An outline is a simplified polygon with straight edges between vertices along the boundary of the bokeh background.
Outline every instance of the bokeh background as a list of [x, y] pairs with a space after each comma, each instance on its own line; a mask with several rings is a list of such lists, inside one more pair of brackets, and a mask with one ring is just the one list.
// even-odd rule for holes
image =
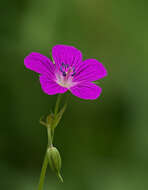
[[91, 58], [96, 58], [104, 64], [108, 71], [108, 76], [100, 81], [100, 86], [104, 89], [100, 98], [94, 101], [85, 101], [70, 95], [68, 107], [61, 122], [56, 131], [54, 144], [60, 150], [63, 162], [62, 173], [64, 177], [64, 184], [60, 184], [55, 176], [48, 167], [46, 179], [45, 190], [83, 190], [144, 190], [148, 189], [148, 118], [147, 114], [148, 102], [148, 35], [148, 26], [147, 22], [148, 18], [148, 1], [144, 0], [44, 0], [0, 0], [0, 95], [0, 190], [32, 190], [37, 189], [38, 180], [40, 175], [41, 166], [46, 148], [47, 138], [45, 128], [39, 124], [39, 118], [53, 109], [56, 100], [56, 96], [49, 96], [43, 93], [40, 86], [37, 74], [25, 69], [23, 61], [25, 56], [31, 52], [39, 52], [47, 56], [55, 44], [62, 44], [73, 45], [83, 52], [84, 59]]

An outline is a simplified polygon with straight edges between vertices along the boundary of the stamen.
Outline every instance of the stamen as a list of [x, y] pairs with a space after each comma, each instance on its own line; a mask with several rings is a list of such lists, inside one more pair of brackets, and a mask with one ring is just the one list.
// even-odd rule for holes
[[63, 69], [61, 65], [60, 67], [60, 71], [63, 72]]
[[66, 76], [66, 72], [64, 70], [62, 73], [64, 77]]
[[63, 62], [62, 64], [63, 68], [65, 65]]
[[73, 72], [71, 76], [74, 76], [76, 73], [77, 72]]
[[66, 64], [66, 68], [69, 68], [69, 64]]
[[73, 65], [73, 72], [75, 72], [75, 67]]
[[73, 67], [68, 66], [70, 65], [68, 64], [61, 63], [60, 70], [61, 71], [63, 76], [66, 77], [72, 76], [72, 77], [76, 74], [74, 65]]

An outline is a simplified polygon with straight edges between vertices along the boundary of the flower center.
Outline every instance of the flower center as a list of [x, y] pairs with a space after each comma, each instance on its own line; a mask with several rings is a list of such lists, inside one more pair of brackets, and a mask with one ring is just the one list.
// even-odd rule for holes
[[62, 86], [68, 88], [72, 87], [75, 83], [73, 81], [73, 77], [76, 73], [75, 71], [75, 67], [72, 67], [67, 64], [62, 63], [60, 67], [59, 71], [56, 78], [57, 78], [57, 83]]
[[67, 64], [62, 63], [61, 67], [60, 65], [60, 70], [64, 78], [65, 77], [67, 78], [71, 76], [73, 77], [76, 73], [75, 72], [75, 67], [71, 67]]

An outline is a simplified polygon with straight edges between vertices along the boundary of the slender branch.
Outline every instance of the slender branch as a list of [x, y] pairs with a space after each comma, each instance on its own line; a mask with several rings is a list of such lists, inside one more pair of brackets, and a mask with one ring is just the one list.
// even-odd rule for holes
[[60, 93], [57, 98], [57, 99], [54, 112], [55, 118], [57, 114], [58, 113], [60, 101], [62, 96]]
[[[48, 161], [47, 150], [45, 156], [42, 167], [39, 181], [38, 190], [43, 190], [44, 180], [45, 179], [46, 171], [48, 165]], [[48, 147], [52, 147], [53, 138], [54, 134], [54, 130], [52, 126], [53, 125], [47, 126], [46, 124], [47, 129], [48, 139]], [[59, 94], [57, 98], [57, 99], [54, 111], [54, 118], [56, 121], [57, 117], [56, 119], [59, 109], [60, 102], [61, 100], [61, 96], [63, 95]], [[59, 172], [58, 175], [58, 177], [62, 182], [63, 180], [61, 176]], [[45, 124], [45, 123], [40, 121], [42, 123], [40, 124]]]
[[51, 126], [49, 126], [47, 127], [48, 141], [48, 147], [52, 147], [53, 146], [52, 143], [52, 138], [53, 140], [52, 135]]
[[43, 190], [44, 180], [46, 172], [46, 171], [48, 164], [48, 159], [47, 154], [46, 152], [45, 156], [42, 167], [41, 172], [39, 183], [38, 188], [38, 190]]
[[[54, 112], [54, 119], [55, 121], [59, 110], [59, 107], [62, 96], [62, 94], [58, 94], [58, 97], [57, 98], [55, 107]], [[51, 127], [51, 134], [52, 140], [53, 142], [54, 134], [54, 129], [55, 128]]]

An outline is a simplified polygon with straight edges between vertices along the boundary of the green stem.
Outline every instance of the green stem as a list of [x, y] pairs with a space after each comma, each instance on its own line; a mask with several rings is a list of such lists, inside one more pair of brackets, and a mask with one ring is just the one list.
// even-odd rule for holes
[[47, 167], [48, 163], [48, 159], [47, 154], [46, 152], [45, 157], [43, 163], [41, 172], [40, 177], [38, 188], [38, 190], [43, 190], [44, 181]]
[[[46, 152], [42, 167], [39, 181], [38, 190], [43, 190], [44, 181], [47, 167], [48, 165], [48, 159], [47, 152]], [[54, 134], [54, 128], [52, 131], [52, 126], [47, 126], [48, 142], [48, 147], [52, 147], [52, 143]], [[57, 99], [54, 112], [54, 118], [55, 120], [59, 109], [59, 106], [61, 98], [62, 95], [60, 93], [57, 98]], [[58, 172], [58, 176], [61, 181], [62, 181], [62, 178]]]
[[47, 127], [48, 141], [48, 147], [52, 147], [52, 135], [51, 126], [49, 126]]
[[63, 182], [63, 179], [60, 173], [58, 171], [57, 176], [59, 178], [60, 182], [64, 183]]
[[60, 93], [57, 98], [57, 99], [54, 112], [55, 118], [57, 114], [58, 113], [60, 101], [62, 96]]
[[[62, 94], [59, 94], [57, 98], [55, 107], [54, 112], [54, 119], [55, 121], [59, 110], [59, 107], [62, 96]], [[51, 126], [51, 134], [52, 140], [53, 142], [54, 134], [54, 130]]]

